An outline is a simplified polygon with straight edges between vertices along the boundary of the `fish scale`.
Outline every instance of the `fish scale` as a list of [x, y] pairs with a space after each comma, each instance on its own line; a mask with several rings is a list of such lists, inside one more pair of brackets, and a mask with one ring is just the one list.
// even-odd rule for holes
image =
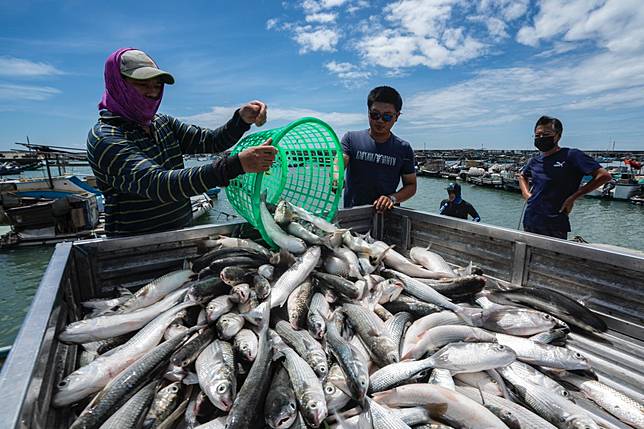
[[123, 406], [101, 425], [100, 429], [133, 429], [137, 427], [137, 423], [147, 410], [154, 398], [157, 381], [150, 383], [141, 389], [128, 400]]
[[278, 321], [275, 327], [276, 331], [286, 344], [293, 348], [314, 370], [319, 377], [325, 377], [328, 372], [327, 357], [322, 347], [308, 332], [303, 330], [297, 331], [293, 329], [286, 321]]

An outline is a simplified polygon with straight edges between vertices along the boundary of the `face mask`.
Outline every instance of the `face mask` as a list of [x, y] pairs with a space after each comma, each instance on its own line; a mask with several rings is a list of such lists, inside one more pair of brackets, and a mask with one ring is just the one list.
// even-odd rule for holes
[[545, 136], [541, 137], [535, 137], [534, 142], [535, 147], [541, 151], [542, 152], [546, 152], [554, 148], [555, 146], [554, 136]]

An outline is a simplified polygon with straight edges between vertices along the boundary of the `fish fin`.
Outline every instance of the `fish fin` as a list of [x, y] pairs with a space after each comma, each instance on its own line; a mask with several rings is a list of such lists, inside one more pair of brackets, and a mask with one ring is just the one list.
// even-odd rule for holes
[[193, 372], [188, 372], [188, 374], [182, 379], [183, 384], [188, 385], [194, 385], [199, 383], [199, 380], [197, 374]]
[[388, 246], [378, 257], [376, 257], [374, 262], [372, 265], [376, 267], [378, 267], [382, 262], [388, 251], [394, 249], [395, 245], [390, 245], [392, 246]]
[[587, 307], [587, 303], [591, 301], [592, 296], [591, 294], [587, 294], [575, 300], [579, 303], [579, 304], [585, 307]]
[[192, 266], [192, 264], [188, 258], [186, 258], [183, 260], [182, 269], [187, 270], [191, 270]]
[[121, 297], [126, 296], [132, 296], [133, 294], [130, 290], [124, 287], [118, 287], [117, 290], [119, 294]]
[[462, 307], [459, 307], [453, 311], [464, 321], [466, 325], [473, 326], [474, 326], [474, 321], [471, 315]]
[[425, 250], [429, 251], [432, 244], [431, 242], [430, 242], [425, 249]]

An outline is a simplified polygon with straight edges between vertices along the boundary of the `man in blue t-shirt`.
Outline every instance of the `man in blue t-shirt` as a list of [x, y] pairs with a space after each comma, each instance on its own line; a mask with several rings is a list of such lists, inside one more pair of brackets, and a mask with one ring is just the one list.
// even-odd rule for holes
[[[541, 153], [530, 159], [520, 172], [519, 181], [522, 194], [527, 201], [523, 224], [525, 231], [549, 236], [565, 240], [570, 229], [569, 215], [576, 199], [601, 186], [611, 180], [611, 175], [592, 158], [580, 150], [576, 149], [559, 147], [563, 126], [559, 119], [543, 116], [536, 122], [534, 144]], [[586, 175], [590, 175], [594, 178], [580, 189], [581, 179]]]
[[[416, 193], [416, 181], [414, 153], [409, 143], [394, 135], [391, 131], [400, 114], [402, 106], [402, 98], [396, 90], [386, 85], [372, 89], [368, 96], [367, 102], [369, 118], [369, 129], [348, 132], [341, 138], [346, 168], [346, 185], [344, 195], [344, 204], [345, 208], [361, 205], [373, 204], [374, 208], [380, 212], [393, 208], [396, 204], [409, 199]], [[402, 178], [402, 189], [396, 190]]]

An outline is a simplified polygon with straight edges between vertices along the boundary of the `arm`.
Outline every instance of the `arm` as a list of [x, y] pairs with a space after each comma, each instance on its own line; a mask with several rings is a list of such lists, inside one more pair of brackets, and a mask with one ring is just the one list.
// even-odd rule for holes
[[530, 198], [531, 194], [529, 187], [529, 185], [528, 178], [521, 173], [519, 173], [518, 178], [520, 189], [521, 189], [522, 197], [526, 200]]
[[[417, 190], [417, 179], [415, 173], [411, 173], [402, 176], [403, 187], [398, 191], [390, 195], [395, 197], [398, 204], [409, 199], [414, 196]], [[374, 203], [375, 209], [379, 212], [392, 209], [395, 205], [389, 195], [382, 195]]]
[[165, 170], [117, 132], [113, 135], [105, 136], [95, 136], [88, 145], [88, 159], [93, 166], [104, 173], [109, 184], [119, 192], [135, 194], [153, 200], [164, 202], [176, 201], [202, 193], [215, 186], [226, 186], [230, 180], [243, 172], [241, 162], [238, 156], [223, 158], [210, 164], [197, 167], [173, 170]]
[[468, 214], [473, 218], [473, 221], [478, 222], [480, 222], [481, 219], [478, 213], [474, 207], [472, 206], [474, 205], [469, 204], [468, 210]]
[[567, 214], [571, 212], [575, 201], [580, 197], [598, 188], [613, 179], [608, 171], [601, 167], [599, 167], [591, 173], [593, 179], [585, 185], [581, 187], [573, 194], [565, 200], [560, 211]]
[[229, 121], [221, 127], [213, 130], [192, 125], [187, 124], [174, 118], [168, 117], [167, 118], [174, 133], [180, 144], [181, 149], [183, 154], [206, 153], [217, 153], [222, 152], [236, 144], [246, 131], [250, 130], [250, 125], [244, 121], [240, 115], [240, 110], [237, 110]]

